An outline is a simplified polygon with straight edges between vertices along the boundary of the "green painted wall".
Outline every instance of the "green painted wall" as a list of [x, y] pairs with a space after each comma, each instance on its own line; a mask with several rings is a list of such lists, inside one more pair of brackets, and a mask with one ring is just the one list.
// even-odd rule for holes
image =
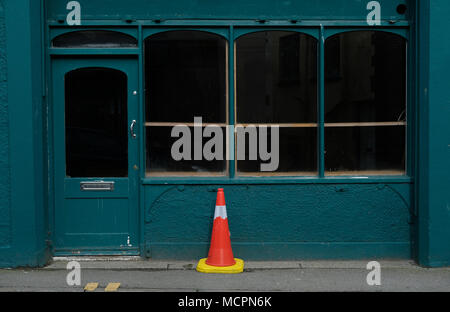
[[429, 260], [432, 265], [450, 265], [450, 146], [450, 129], [449, 125], [450, 113], [450, 96], [448, 92], [450, 67], [450, 35], [442, 36], [441, 30], [450, 28], [450, 5], [448, 1], [440, 0], [431, 2], [430, 27], [430, 79], [429, 83], [430, 119], [429, 147], [430, 145], [429, 172], [432, 181], [429, 189], [430, 207], [430, 231]]
[[0, 211], [9, 210], [9, 225], [0, 229], [1, 235], [5, 235], [5, 228], [9, 235], [7, 245], [0, 249], [0, 267], [23, 266], [37, 266], [44, 265], [49, 259], [48, 249], [46, 243], [47, 234], [45, 212], [47, 204], [45, 188], [47, 177], [45, 170], [44, 138], [43, 97], [42, 81], [41, 8], [41, 1], [29, 0], [5, 0], [1, 2], [5, 19], [2, 43], [6, 57], [6, 67], [2, 67], [1, 77], [7, 77], [7, 101], [2, 97], [1, 107], [6, 107], [9, 120], [6, 132], [3, 126], [0, 138], [8, 137], [9, 143], [8, 148], [9, 160], [6, 170], [9, 171], [9, 180], [2, 177], [1, 187], [9, 190], [9, 207], [2, 207]]
[[419, 109], [419, 135], [418, 210], [418, 261], [425, 266], [450, 266], [450, 134], [449, 120], [450, 114], [450, 99], [448, 88], [450, 84], [448, 76], [450, 69], [450, 39], [449, 35], [443, 35], [443, 31], [450, 29], [450, 2], [443, 0], [420, 1], [419, 15], [420, 23], [420, 41], [419, 56], [420, 60], [419, 93], [420, 104]]
[[[366, 6], [369, 1], [353, 0], [316, 0], [312, 1], [290, 0], [283, 1], [279, 0], [244, 0], [174, 0], [170, 1], [160, 0], [129, 0], [125, 1], [105, 0], [78, 0], [82, 8], [84, 19], [89, 20], [122, 20], [127, 18], [148, 20], [155, 19], [229, 19], [233, 20], [246, 19], [305, 19], [314, 20], [329, 19], [346, 20], [360, 20], [367, 11]], [[396, 12], [397, 5], [413, 2], [406, 0], [378, 0], [383, 7], [382, 18], [386, 20], [406, 20], [409, 15], [401, 15]], [[48, 0], [48, 18], [56, 20], [60, 19], [65, 20], [65, 11], [66, 1], [56, 1]]]
[[10, 243], [10, 173], [9, 150], [9, 129], [8, 92], [7, 69], [6, 42], [6, 36], [5, 13], [4, 4], [5, 0], [0, 0], [0, 248], [7, 248]]
[[[358, 185], [350, 184], [328, 185], [291, 185], [225, 185], [225, 193], [232, 243], [236, 255], [248, 259], [343, 259], [380, 257], [387, 258], [410, 258], [410, 184], [376, 184]], [[171, 258], [194, 259], [207, 255], [212, 227], [217, 189], [221, 185], [182, 185], [160, 186], [152, 185], [145, 188], [145, 213], [147, 256], [158, 258]]]

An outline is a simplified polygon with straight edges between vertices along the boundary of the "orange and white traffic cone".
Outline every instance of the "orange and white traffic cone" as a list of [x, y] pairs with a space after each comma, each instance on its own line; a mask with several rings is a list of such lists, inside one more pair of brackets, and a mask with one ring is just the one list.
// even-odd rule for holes
[[244, 261], [240, 259], [235, 259], [232, 252], [227, 214], [226, 209], [225, 198], [223, 189], [218, 189], [213, 228], [210, 248], [208, 258], [200, 260], [197, 266], [197, 271], [204, 273], [239, 273], [243, 272], [244, 266]]

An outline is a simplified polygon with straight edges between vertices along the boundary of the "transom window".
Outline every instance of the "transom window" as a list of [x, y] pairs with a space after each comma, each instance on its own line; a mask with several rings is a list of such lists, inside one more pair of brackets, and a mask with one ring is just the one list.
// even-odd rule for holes
[[103, 30], [82, 30], [80, 31], [76, 31], [63, 34], [53, 39], [52, 43], [52, 47], [57, 48], [137, 48], [138, 44], [137, 39], [129, 35], [120, 32]]

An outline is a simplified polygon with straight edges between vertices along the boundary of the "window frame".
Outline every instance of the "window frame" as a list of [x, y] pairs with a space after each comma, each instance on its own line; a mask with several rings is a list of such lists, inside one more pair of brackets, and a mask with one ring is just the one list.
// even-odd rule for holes
[[[158, 178], [203, 178], [207, 177], [218, 178], [225, 178], [229, 177], [230, 167], [230, 161], [225, 158], [225, 168], [223, 172], [197, 172], [193, 171], [181, 172], [149, 172], [147, 168], [147, 150], [147, 129], [151, 127], [173, 127], [179, 125], [184, 125], [191, 128], [194, 127], [194, 121], [188, 123], [182, 122], [148, 122], [146, 119], [146, 109], [147, 111], [145, 96], [145, 65], [141, 69], [143, 72], [143, 88], [142, 115], [141, 117], [144, 130], [143, 135], [144, 139], [142, 147], [144, 151], [143, 158], [144, 177], [147, 179]], [[213, 123], [203, 122], [201, 127], [214, 126], [218, 126], [223, 128], [230, 124], [230, 74], [229, 70], [230, 66], [230, 44], [229, 37], [227, 34], [227, 29], [217, 28], [219, 29], [188, 28], [170, 28], [144, 29], [142, 36], [142, 54], [144, 65], [145, 61], [145, 41], [153, 36], [164, 33], [178, 31], [196, 31], [216, 35], [223, 38], [225, 41], [225, 71], [226, 75], [225, 80], [226, 85], [225, 114], [225, 123]], [[229, 147], [229, 140], [226, 136], [226, 151]]]
[[[250, 125], [258, 127], [259, 126], [278, 126], [281, 128], [315, 128], [317, 132], [317, 139], [319, 135], [319, 95], [320, 97], [319, 83], [320, 79], [319, 74], [319, 51], [320, 33], [318, 28], [299, 27], [259, 27], [257, 28], [237, 28], [234, 33], [233, 40], [233, 44], [234, 56], [233, 60], [234, 92], [233, 96], [234, 98], [233, 104], [234, 108], [234, 129], [241, 127], [246, 127]], [[317, 47], [317, 101], [316, 105], [317, 111], [316, 123], [253, 123], [249, 124], [245, 123], [239, 123], [237, 116], [237, 104], [238, 106], [237, 94], [237, 40], [247, 35], [263, 32], [269, 32], [272, 31], [276, 31], [289, 32], [303, 34], [312, 38], [316, 39]], [[314, 178], [318, 176], [319, 170], [319, 162], [316, 163], [317, 170], [312, 172], [238, 172], [237, 148], [235, 146], [234, 151], [234, 171], [233, 173], [235, 177], [244, 178], [273, 177], [277, 178], [287, 177]], [[236, 130], [233, 139], [235, 143], [238, 140]], [[319, 150], [317, 148], [316, 152], [318, 157]]]
[[[335, 182], [356, 180], [356, 181], [377, 179], [410, 179], [411, 173], [411, 126], [410, 84], [411, 78], [409, 74], [410, 63], [409, 32], [408, 27], [345, 27], [325, 26], [315, 27], [311, 26], [289, 27], [245, 26], [230, 26], [228, 32], [224, 29], [209, 29], [186, 27], [177, 28], [173, 27], [155, 30], [148, 30], [144, 33], [156, 33], [175, 30], [196, 30], [210, 32], [224, 36], [228, 43], [228, 110], [228, 126], [235, 130], [234, 136], [230, 134], [227, 138], [230, 155], [227, 164], [227, 171], [224, 176], [220, 176], [188, 173], [181, 176], [168, 174], [159, 176], [146, 176], [146, 180], [151, 179], [170, 179], [177, 180], [189, 177], [196, 179], [205, 179], [205, 183], [209, 183], [209, 179], [226, 179], [246, 181], [257, 181], [262, 178], [266, 180], [289, 180], [309, 182], [316, 180], [320, 182], [326, 181]], [[326, 175], [325, 170], [325, 128], [333, 125], [326, 124], [324, 115], [325, 109], [325, 43], [328, 38], [338, 34], [355, 31], [377, 31], [393, 33], [402, 37], [406, 40], [406, 81], [406, 103], [407, 118], [405, 124], [405, 143], [406, 147], [405, 156], [405, 173], [400, 175], [386, 175], [380, 170], [380, 174], [366, 175]], [[236, 128], [244, 125], [237, 122], [236, 79], [236, 42], [241, 36], [262, 31], [290, 31], [308, 35], [318, 40], [318, 100], [317, 107], [318, 111], [316, 128], [318, 133], [317, 156], [318, 160], [317, 167], [317, 175], [297, 175], [290, 173], [257, 173], [243, 174], [237, 172]], [[299, 128], [303, 125], [295, 125]], [[286, 124], [280, 126], [290, 126]]]
[[[197, 22], [180, 20], [161, 26], [158, 22], [135, 25], [106, 25], [101, 22], [93, 22], [81, 27], [69, 27], [56, 22], [50, 23], [44, 35], [47, 42], [47, 55], [43, 57], [47, 59], [46, 71], [50, 73], [51, 59], [58, 56], [75, 55], [81, 56], [86, 55], [120, 55], [124, 57], [134, 57], [138, 60], [140, 93], [139, 120], [138, 128], [140, 139], [140, 167], [141, 181], [144, 185], [177, 184], [181, 183], [186, 184], [264, 184], [268, 183], [281, 184], [291, 183], [298, 184], [381, 183], [385, 182], [394, 183], [409, 183], [414, 182], [416, 137], [416, 114], [417, 110], [416, 106], [414, 82], [417, 65], [411, 43], [414, 38], [410, 38], [411, 31], [409, 22], [388, 23], [384, 22], [379, 26], [368, 26], [364, 23], [328, 22], [321, 23], [312, 21], [303, 23], [256, 21], [252, 22], [226, 21], [217, 21]], [[236, 176], [235, 155], [235, 136], [231, 135], [226, 138], [230, 153], [227, 163], [228, 172], [222, 176], [197, 176], [193, 175], [183, 176], [146, 176], [145, 151], [146, 138], [145, 129], [144, 68], [143, 63], [144, 41], [149, 35], [173, 30], [195, 30], [217, 34], [222, 36], [227, 40], [228, 50], [228, 125], [235, 126], [235, 49], [236, 39], [242, 35], [247, 33], [271, 30], [286, 31], [292, 31], [308, 34], [312, 34], [319, 39], [318, 50], [318, 91], [319, 95], [318, 112], [318, 176], [270, 176], [264, 177]], [[324, 76], [324, 44], [326, 39], [336, 34], [351, 31], [380, 31], [389, 32], [402, 36], [406, 41], [407, 67], [406, 77], [407, 81], [406, 100], [407, 118], [406, 123], [406, 170], [405, 175], [388, 176], [384, 175], [362, 176], [328, 176], [324, 174], [325, 166], [323, 154], [324, 146]], [[52, 39], [62, 34], [76, 31], [93, 29], [115, 31], [135, 37], [138, 41], [138, 48], [87, 49], [65, 48], [52, 48]]]
[[[396, 35], [404, 39], [406, 44], [405, 51], [405, 80], [405, 112], [406, 116], [405, 121], [381, 122], [349, 122], [325, 123], [325, 93], [321, 95], [322, 100], [320, 105], [321, 115], [321, 139], [319, 152], [323, 159], [321, 159], [323, 170], [320, 178], [360, 178], [395, 177], [410, 177], [412, 174], [411, 170], [412, 162], [412, 143], [411, 130], [413, 126], [411, 117], [413, 113], [411, 102], [411, 85], [412, 81], [410, 75], [412, 65], [411, 61], [410, 48], [409, 32], [408, 28], [402, 27], [349, 27], [341, 28], [332, 27], [328, 28], [322, 28], [322, 34], [323, 42], [321, 39], [321, 64], [325, 65], [325, 49], [326, 41], [331, 38], [340, 34], [356, 32], [383, 32]], [[342, 127], [395, 127], [398, 126], [405, 126], [405, 166], [402, 174], [388, 174], [389, 170], [373, 170], [379, 172], [379, 174], [356, 174], [359, 171], [351, 171], [347, 174], [326, 174], [325, 159], [325, 128]], [[323, 83], [323, 92], [325, 92], [325, 67], [319, 74]]]

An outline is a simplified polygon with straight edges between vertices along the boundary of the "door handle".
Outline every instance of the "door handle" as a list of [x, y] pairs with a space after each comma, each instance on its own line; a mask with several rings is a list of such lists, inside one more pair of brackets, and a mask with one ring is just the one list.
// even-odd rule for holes
[[135, 132], [134, 131], [135, 126], [137, 122], [136, 120], [133, 120], [130, 127], [131, 136], [134, 138], [138, 137], [137, 136]]

